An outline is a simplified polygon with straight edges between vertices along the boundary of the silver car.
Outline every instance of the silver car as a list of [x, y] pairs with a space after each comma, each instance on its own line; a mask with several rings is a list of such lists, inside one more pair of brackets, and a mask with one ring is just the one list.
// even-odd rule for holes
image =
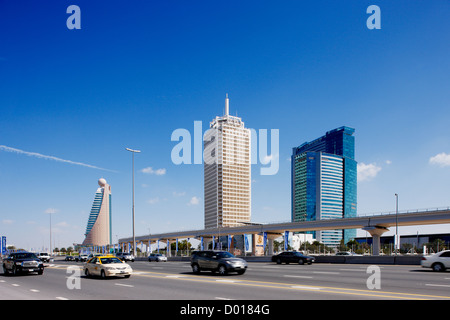
[[247, 268], [247, 263], [245, 260], [236, 257], [232, 254], [228, 252], [224, 251], [215, 251], [209, 250], [207, 251], [196, 251], [192, 253], [191, 260], [191, 266], [194, 273], [198, 273], [203, 270], [208, 270], [213, 272], [217, 272], [221, 275], [225, 275], [229, 272], [236, 272], [239, 274], [244, 274]]
[[117, 257], [124, 261], [125, 262], [130, 261], [134, 262], [135, 258], [134, 257], [131, 253], [125, 252], [120, 252], [115, 254], [116, 256]]
[[151, 253], [148, 257], [148, 261], [151, 262], [151, 261], [162, 262], [167, 262], [167, 257], [165, 255], [157, 253]]

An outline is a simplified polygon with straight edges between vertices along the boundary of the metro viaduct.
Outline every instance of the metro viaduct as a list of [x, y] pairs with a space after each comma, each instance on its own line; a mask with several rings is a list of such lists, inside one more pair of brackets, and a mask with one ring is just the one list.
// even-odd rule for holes
[[[373, 239], [373, 255], [379, 255], [380, 247], [380, 238], [383, 233], [389, 230], [388, 227], [441, 224], [446, 224], [450, 223], [450, 208], [443, 209], [430, 209], [425, 211], [421, 211], [393, 214], [386, 214], [349, 218], [296, 222], [288, 222], [272, 224], [248, 224], [236, 227], [229, 227], [211, 228], [200, 230], [173, 232], [158, 234], [152, 234], [135, 237], [137, 243], [144, 242], [149, 243], [160, 240], [172, 242], [177, 239], [198, 238], [202, 237], [207, 239], [216, 236], [252, 234], [261, 234], [267, 231], [269, 246], [269, 250], [271, 250], [273, 241], [286, 231], [297, 232], [325, 230], [346, 229], [363, 229], [370, 233]], [[119, 239], [119, 244], [133, 242], [133, 238], [127, 238]]]

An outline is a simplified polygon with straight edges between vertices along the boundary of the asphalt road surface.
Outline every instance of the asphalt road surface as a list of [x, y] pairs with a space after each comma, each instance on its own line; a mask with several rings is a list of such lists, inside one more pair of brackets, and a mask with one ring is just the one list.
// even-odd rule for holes
[[81, 270], [83, 263], [60, 261], [56, 260], [47, 266], [43, 275], [36, 274], [13, 276], [0, 274], [0, 300], [7, 300], [142, 300], [184, 300], [188, 301], [205, 300], [250, 300], [254, 301], [281, 300], [392, 300], [450, 300], [450, 272], [436, 273], [418, 266], [379, 265], [381, 266], [338, 264], [289, 265], [264, 262], [250, 262], [247, 271], [244, 275], [231, 274], [224, 276], [203, 271], [200, 275], [193, 274], [189, 262], [151, 262], [141, 261], [129, 262], [135, 273], [128, 279], [117, 277], [103, 280], [99, 278], [86, 278]]

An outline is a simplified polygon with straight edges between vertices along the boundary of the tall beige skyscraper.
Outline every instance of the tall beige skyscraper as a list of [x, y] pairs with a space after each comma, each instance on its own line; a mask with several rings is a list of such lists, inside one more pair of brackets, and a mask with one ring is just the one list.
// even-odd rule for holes
[[241, 226], [243, 222], [250, 222], [251, 214], [251, 134], [249, 129], [245, 128], [244, 123], [241, 118], [229, 115], [229, 100], [227, 95], [225, 102], [225, 116], [217, 117], [210, 123], [210, 129], [204, 134], [204, 192], [205, 214], [205, 228]]

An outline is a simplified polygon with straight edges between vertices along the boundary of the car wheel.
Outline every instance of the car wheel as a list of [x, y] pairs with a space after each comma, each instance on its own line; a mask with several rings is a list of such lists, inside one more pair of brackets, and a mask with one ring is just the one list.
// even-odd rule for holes
[[43, 267], [42, 269], [39, 269], [38, 274], [38, 275], [42, 275], [44, 271]]
[[90, 273], [88, 269], [86, 267], [85, 271], [85, 275], [86, 277], [90, 277]]
[[102, 279], [106, 279], [106, 275], [104, 270], [101, 270], [101, 274], [100, 274]]
[[13, 266], [12, 273], [15, 277], [18, 273], [17, 267], [15, 266]]
[[219, 274], [221, 275], [225, 275], [227, 274], [227, 270], [225, 266], [224, 265], [220, 265], [218, 269]]
[[299, 265], [303, 265], [304, 263], [303, 259], [299, 259], [298, 262]]
[[281, 264], [282, 263], [281, 259], [278, 258], [276, 261], [277, 264]]
[[9, 273], [9, 272], [5, 265], [3, 265], [3, 269], [4, 275], [8, 275]]
[[199, 264], [194, 264], [193, 263], [192, 268], [193, 273], [197, 274], [200, 273], [200, 269], [198, 265]]
[[443, 264], [439, 263], [434, 263], [432, 267], [433, 271], [437, 272], [441, 272], [445, 270], [445, 268]]

